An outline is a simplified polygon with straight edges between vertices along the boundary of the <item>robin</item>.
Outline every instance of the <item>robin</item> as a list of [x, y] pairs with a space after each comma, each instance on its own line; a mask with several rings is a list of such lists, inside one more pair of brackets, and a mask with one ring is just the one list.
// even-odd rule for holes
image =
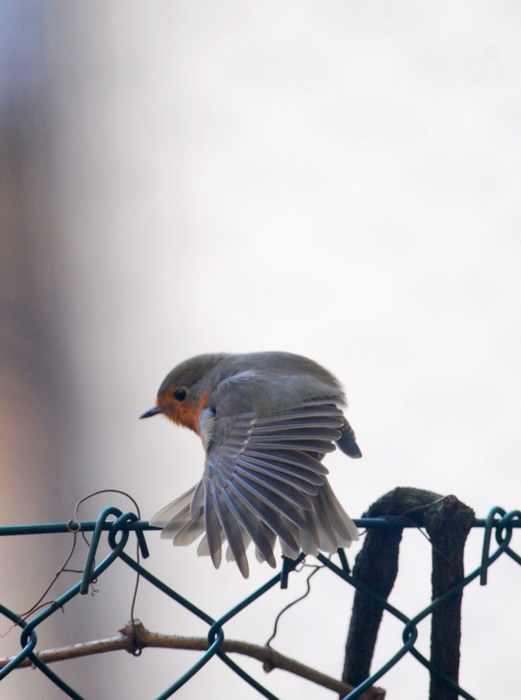
[[162, 414], [177, 424], [191, 429], [201, 437], [206, 456], [202, 479], [193, 487], [153, 516], [149, 523], [162, 527], [161, 537], [173, 540], [173, 545], [189, 545], [202, 535], [197, 555], [209, 555], [216, 569], [221, 564], [223, 540], [228, 544], [227, 558], [235, 561], [245, 579], [249, 572], [246, 548], [253, 541], [258, 559], [275, 567], [274, 546], [278, 537], [284, 555], [294, 560], [301, 554], [332, 553], [358, 539], [357, 529], [336, 498], [326, 477], [328, 471], [322, 463], [324, 455], [338, 447], [351, 458], [362, 457], [354, 434], [341, 409], [346, 403], [341, 384], [329, 371], [310, 359], [286, 352], [262, 352], [246, 354], [208, 354], [196, 356], [178, 365], [162, 381], [154, 407], [142, 414], [141, 419]]

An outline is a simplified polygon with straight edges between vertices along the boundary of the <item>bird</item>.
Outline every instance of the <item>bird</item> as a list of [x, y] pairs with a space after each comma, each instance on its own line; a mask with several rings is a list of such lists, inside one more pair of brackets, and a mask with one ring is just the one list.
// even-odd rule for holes
[[273, 351], [240, 354], [216, 353], [198, 355], [182, 362], [169, 372], [160, 385], [154, 406], [139, 416], [144, 419], [161, 414], [176, 424], [190, 429], [199, 435], [206, 453], [202, 478], [190, 489], [156, 513], [148, 522], [163, 529], [160, 537], [173, 540], [174, 545], [188, 546], [202, 536], [197, 551], [198, 556], [209, 556], [215, 568], [221, 565], [223, 542], [227, 544], [226, 559], [235, 561], [243, 577], [248, 578], [249, 567], [246, 549], [253, 542], [258, 560], [277, 567], [274, 551], [278, 538], [283, 556], [294, 560], [303, 554], [333, 553], [358, 539], [357, 528], [334, 494], [327, 478], [328, 471], [322, 462], [324, 456], [338, 448], [352, 459], [362, 457], [354, 432], [343, 413], [346, 402], [344, 390], [336, 377], [315, 361], [293, 353]]

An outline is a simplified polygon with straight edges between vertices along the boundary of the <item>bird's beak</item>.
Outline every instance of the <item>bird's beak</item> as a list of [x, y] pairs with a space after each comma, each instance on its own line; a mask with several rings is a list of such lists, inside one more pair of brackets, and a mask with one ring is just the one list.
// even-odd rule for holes
[[154, 406], [148, 410], [143, 413], [140, 417], [140, 419], [147, 418], [151, 417], [163, 412], [163, 409], [159, 406]]

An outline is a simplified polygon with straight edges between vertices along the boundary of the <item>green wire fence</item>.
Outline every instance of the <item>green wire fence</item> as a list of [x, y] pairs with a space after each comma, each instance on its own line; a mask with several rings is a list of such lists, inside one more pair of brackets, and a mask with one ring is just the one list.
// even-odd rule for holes
[[[343, 700], [359, 698], [384, 698], [385, 692], [375, 687], [376, 683], [407, 654], [414, 656], [429, 672], [431, 685], [430, 698], [437, 700], [454, 700], [459, 697], [473, 700], [473, 696], [458, 685], [461, 597], [464, 589], [476, 580], [486, 585], [488, 568], [501, 557], [508, 557], [521, 566], [521, 556], [510, 546], [515, 530], [521, 527], [521, 511], [507, 511], [498, 507], [492, 508], [485, 519], [475, 519], [473, 511], [452, 496], [443, 497], [415, 489], [396, 489], [378, 500], [355, 524], [367, 534], [352, 572], [342, 549], [330, 558], [320, 555], [316, 558], [320, 565], [356, 589], [346, 649], [345, 666], [341, 685]], [[215, 619], [161, 581], [140, 563], [140, 558], [128, 555], [129, 543], [136, 537], [141, 558], [145, 559], [149, 556], [144, 532], [156, 530], [133, 513], [110, 507], [101, 512], [96, 521], [53, 523], [0, 527], [0, 537], [75, 532], [92, 532], [83, 574], [74, 586], [27, 619], [0, 603], [0, 614], [20, 628], [20, 652], [0, 664], [0, 682], [18, 667], [29, 664], [40, 671], [67, 697], [82, 700], [82, 696], [61, 678], [36, 652], [38, 627], [77, 596], [88, 593], [90, 583], [101, 577], [116, 560], [120, 560], [171, 599], [208, 625], [207, 646], [193, 665], [158, 696], [157, 700], [171, 697], [208, 663], [216, 657], [266, 699], [277, 700], [276, 696], [232, 660], [226, 647], [225, 626], [233, 618], [277, 585], [288, 587], [291, 573], [304, 556], [295, 561], [285, 559], [279, 572], [220, 618]], [[433, 598], [431, 604], [410, 619], [386, 600], [397, 575], [399, 546], [403, 529], [424, 527], [433, 545]], [[369, 672], [378, 630], [384, 609], [403, 624], [402, 647], [376, 671]], [[481, 564], [467, 575], [463, 575], [463, 552], [466, 536], [473, 527], [483, 531]], [[431, 638], [431, 658], [427, 659], [415, 647], [418, 624], [430, 615], [432, 619]], [[111, 551], [96, 564], [99, 543], [105, 537]], [[139, 638], [140, 626], [130, 630], [134, 635], [135, 652], [147, 643]], [[266, 659], [276, 667], [277, 654], [266, 647]]]

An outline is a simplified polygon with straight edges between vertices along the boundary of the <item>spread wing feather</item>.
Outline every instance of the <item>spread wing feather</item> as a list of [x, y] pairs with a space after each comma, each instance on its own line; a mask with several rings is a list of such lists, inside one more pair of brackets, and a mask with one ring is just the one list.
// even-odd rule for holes
[[265, 526], [261, 519], [251, 519], [251, 511], [246, 507], [241, 498], [232, 498], [228, 491], [223, 491], [223, 495], [230, 509], [235, 515], [248, 537], [256, 543], [257, 550], [261, 555], [263, 560], [268, 561], [272, 567], [276, 566], [273, 550], [275, 539], [275, 534]]
[[[268, 512], [268, 509], [257, 499], [245, 490], [237, 482], [231, 482], [229, 492], [232, 494], [244, 505], [246, 509], [245, 513], [250, 527], [253, 525], [255, 516], [287, 545], [288, 551], [292, 552], [292, 558], [297, 558], [300, 552], [300, 549], [296, 537], [296, 528], [288, 519], [280, 516], [277, 511]], [[260, 551], [263, 551], [258, 541], [255, 538], [254, 541]]]
[[214, 489], [205, 489], [204, 523], [209, 552], [215, 568], [219, 568], [221, 562], [222, 552], [221, 546], [222, 542], [222, 534], [221, 525], [214, 503]]
[[297, 454], [293, 452], [277, 449], [271, 450], [268, 457], [262, 452], [249, 448], [248, 453], [250, 459], [254, 458], [267, 459], [270, 464], [276, 465], [282, 470], [287, 469], [292, 473], [291, 469], [297, 468], [301, 477], [311, 481], [315, 477], [309, 472], [320, 475], [327, 474], [328, 470], [316, 457], [309, 453], [302, 452]]
[[301, 478], [298, 467], [288, 467], [287, 465], [282, 469], [275, 463], [250, 457], [248, 458], [242, 457], [238, 463], [251, 472], [256, 472], [270, 476], [274, 476], [279, 481], [295, 487], [300, 491], [310, 495], [316, 495], [318, 486], [323, 484], [323, 478], [317, 475], [311, 475], [311, 477]]
[[278, 536], [285, 556], [296, 558], [300, 552], [315, 554], [319, 551], [332, 552], [358, 538], [356, 528], [334, 495], [326, 478], [327, 470], [321, 462], [321, 456], [336, 449], [334, 444], [345, 437], [347, 424], [341, 410], [328, 399], [307, 402], [286, 413], [272, 416], [257, 417], [252, 413], [244, 413], [234, 419], [215, 416], [211, 422], [212, 435], [203, 435], [203, 443], [209, 445], [203, 477], [199, 483], [154, 516], [150, 523], [163, 526], [162, 537], [171, 538], [176, 545], [189, 545], [203, 533], [197, 554], [210, 556], [216, 569], [220, 564], [224, 539], [228, 544], [227, 558], [235, 560], [243, 576], [247, 577], [249, 572], [246, 548], [253, 541], [258, 559], [265, 560], [272, 566], [276, 565], [273, 549]]
[[[221, 489], [214, 489], [213, 494], [213, 498], [216, 511], [218, 517], [227, 541], [228, 541], [230, 551], [240, 570], [243, 576], [247, 578], [249, 573], [249, 569], [244, 544], [244, 533], [229, 507], [228, 502]], [[210, 554], [212, 552], [210, 543]]]

